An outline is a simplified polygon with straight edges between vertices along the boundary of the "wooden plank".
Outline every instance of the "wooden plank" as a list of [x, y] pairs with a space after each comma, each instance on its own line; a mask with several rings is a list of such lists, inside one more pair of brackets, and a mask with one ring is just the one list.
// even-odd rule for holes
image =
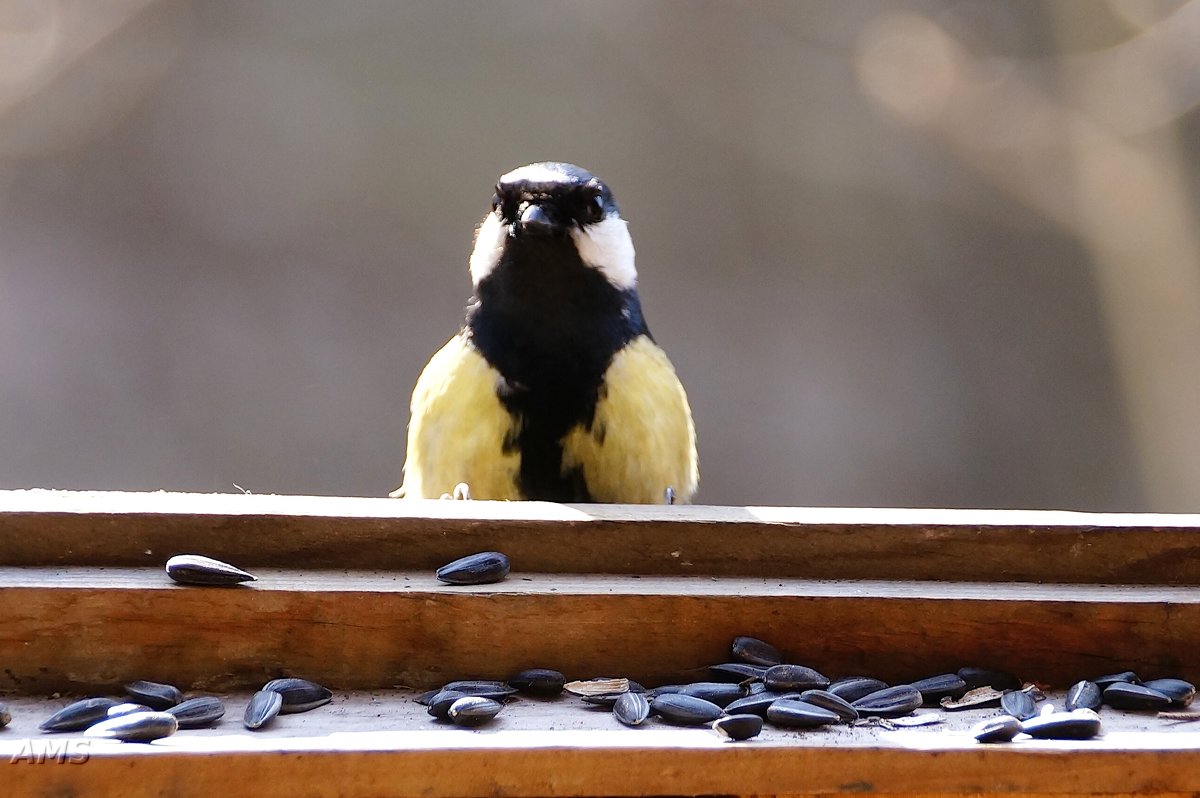
[[[776, 794], [841, 795], [868, 792], [891, 794], [1193, 794], [1200, 790], [1200, 732], [1137, 714], [1104, 709], [1105, 737], [1085, 742], [1023, 740], [1006, 746], [978, 746], [964, 731], [993, 709], [944, 715], [944, 725], [891, 731], [841, 726], [804, 732], [766, 728], [760, 738], [744, 744], [721, 743], [709, 730], [672, 728], [653, 720], [636, 731], [618, 726], [607, 712], [586, 710], [574, 700], [519, 700], [507, 706], [493, 724], [475, 732], [433, 723], [405, 692], [338, 694], [331, 705], [303, 715], [282, 716], [260, 733], [245, 732], [237, 720], [247, 694], [225, 696], [230, 713], [215, 729], [187, 731], [148, 746], [89, 741], [79, 735], [38, 735], [35, 724], [65, 701], [14, 701], [14, 723], [0, 738], [0, 761], [13, 763], [5, 771], [8, 794], [204, 795], [234, 793], [268, 796], [518, 796]], [[56, 753], [78, 764], [30, 761]]]
[[1163, 675], [1197, 679], [1195, 652], [1200, 650], [1200, 593], [1190, 588], [961, 583], [834, 582], [742, 577], [650, 577], [516, 573], [499, 585], [463, 589], [440, 585], [426, 572], [263, 571], [253, 587], [221, 589], [173, 586], [158, 569], [27, 569], [0, 570], [0, 613], [7, 679], [23, 692], [104, 687], [143, 677], [201, 689], [258, 684], [282, 673], [307, 676], [339, 688], [430, 687], [457, 677], [503, 678], [527, 666], [554, 667], [578, 678], [617, 673], [651, 684], [701, 678], [707, 665], [728, 660], [731, 637], [746, 633], [776, 642], [790, 658], [836, 676], [864, 673], [897, 682], [976, 664], [1004, 668], [1026, 679], [1065, 686], [1078, 679], [1130, 668], [1149, 678]]
[[504, 550], [523, 571], [549, 573], [700, 574], [828, 579], [884, 579], [1200, 585], [1200, 516], [1017, 511], [732, 507], [647, 507], [526, 503], [397, 501], [389, 499], [202, 494], [0, 491], [0, 563], [11, 565], [90, 565], [135, 566], [162, 562], [175, 552], [203, 553], [250, 567], [431, 569], [455, 557], [486, 549]]

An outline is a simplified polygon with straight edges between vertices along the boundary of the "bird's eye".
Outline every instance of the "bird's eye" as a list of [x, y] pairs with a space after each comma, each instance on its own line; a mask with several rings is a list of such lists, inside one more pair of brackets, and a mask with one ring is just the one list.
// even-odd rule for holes
[[493, 211], [496, 211], [500, 206], [501, 202], [501, 198], [499, 193], [495, 193], [492, 199], [491, 206]]
[[597, 194], [588, 202], [588, 211], [589, 219], [594, 222], [602, 219], [605, 211], [605, 203], [603, 195]]

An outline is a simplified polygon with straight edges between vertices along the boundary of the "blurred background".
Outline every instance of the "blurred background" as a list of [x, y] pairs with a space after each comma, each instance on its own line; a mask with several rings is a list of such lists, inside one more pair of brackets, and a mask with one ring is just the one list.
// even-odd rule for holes
[[410, 389], [429, 355], [458, 329], [469, 290], [466, 259], [497, 175], [531, 160], [572, 160], [608, 180], [632, 226], [648, 322], [688, 387], [700, 438], [702, 503], [1200, 511], [1200, 3], [1180, 0], [824, 0], [820, 2], [394, 2], [390, 0], [0, 0], [0, 487], [383, 495], [400, 481]]

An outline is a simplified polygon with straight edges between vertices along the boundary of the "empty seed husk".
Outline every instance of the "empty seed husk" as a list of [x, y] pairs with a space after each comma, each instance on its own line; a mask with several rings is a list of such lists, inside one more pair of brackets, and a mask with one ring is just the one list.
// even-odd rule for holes
[[155, 711], [150, 707], [143, 704], [128, 702], [119, 703], [109, 708], [106, 714], [106, 718], [111, 718], [134, 713], [135, 712], [140, 712]]
[[1119, 682], [1138, 684], [1142, 683], [1134, 671], [1126, 671], [1117, 673], [1108, 674], [1091, 679], [1091, 681], [1099, 686], [1102, 690], [1111, 684]]
[[1019, 720], [1025, 720], [1038, 715], [1037, 703], [1033, 696], [1022, 690], [1009, 690], [1002, 695], [1000, 701], [1000, 707], [1006, 715], [1014, 717]]
[[722, 709], [712, 702], [692, 696], [677, 694], [665, 694], [654, 697], [651, 703], [651, 711], [667, 722], [678, 725], [703, 725], [711, 723], [723, 714]]
[[838, 714], [829, 710], [798, 699], [784, 698], [773, 702], [767, 711], [766, 719], [776, 726], [791, 728], [811, 728], [839, 723], [841, 719]]
[[852, 722], [860, 718], [859, 712], [848, 702], [842, 698], [827, 691], [814, 689], [802, 692], [799, 700], [836, 713], [843, 722]]
[[1171, 698], [1164, 694], [1148, 687], [1131, 683], [1115, 682], [1104, 689], [1102, 695], [1103, 703], [1118, 709], [1140, 710], [1163, 709], [1172, 703]]
[[929, 677], [911, 683], [922, 695], [925, 705], [937, 705], [942, 698], [960, 698], [967, 690], [965, 681], [956, 674], [950, 673]]
[[816, 689], [822, 689], [829, 686], [830, 682], [828, 678], [813, 669], [802, 665], [786, 664], [780, 664], [769, 668], [764, 675], [763, 681], [768, 689], [782, 691]]
[[748, 636], [738, 636], [733, 639], [731, 649], [732, 655], [737, 660], [751, 664], [769, 667], [783, 662], [782, 654], [776, 647], [760, 639]]
[[748, 663], [722, 663], [710, 666], [710, 670], [717, 679], [723, 679], [727, 681], [742, 682], [752, 679], [762, 680], [768, 666], [753, 665]]
[[283, 701], [282, 695], [272, 690], [260, 690], [252, 696], [244, 712], [243, 723], [247, 729], [256, 730], [271, 722], [280, 712]]
[[1171, 705], [1175, 707], [1185, 707], [1191, 703], [1196, 693], [1196, 688], [1191, 682], [1174, 678], [1164, 678], [1145, 681], [1142, 685], [1165, 695], [1171, 700]]
[[178, 728], [177, 718], [168, 712], [146, 711], [122, 715], [101, 721], [87, 728], [84, 734], [88, 737], [115, 739], [127, 742], [149, 742], [175, 734]]
[[537, 668], [520, 671], [509, 679], [508, 685], [525, 694], [542, 697], [548, 697], [560, 694], [563, 690], [566, 681], [564, 675], [557, 670]]
[[956, 673], [964, 682], [968, 691], [983, 687], [990, 687], [998, 691], [1021, 688], [1021, 682], [1014, 676], [1007, 672], [993, 669], [978, 667], [965, 667], [959, 669]]
[[921, 706], [923, 701], [920, 691], [910, 685], [896, 685], [876, 692], [852, 702], [852, 706], [859, 712], [860, 716], [873, 716], [885, 718], [898, 717], [909, 714]]
[[742, 741], [756, 736], [761, 732], [763, 724], [763, 718], [755, 714], [735, 714], [716, 719], [712, 724], [712, 729], [720, 736], [731, 741]]
[[108, 709], [120, 703], [110, 698], [102, 697], [94, 697], [80, 700], [72, 703], [52, 715], [39, 725], [39, 730], [52, 733], [76, 731], [81, 731], [98, 722], [106, 719]]
[[1084, 680], [1072, 685], [1068, 690], [1064, 702], [1065, 709], [1069, 711], [1079, 708], [1098, 710], [1102, 704], [1102, 690], [1095, 682]]
[[273, 680], [264, 685], [262, 689], [276, 692], [280, 694], [283, 699], [279, 714], [293, 714], [307, 711], [329, 703], [332, 697], [332, 692], [326, 688], [311, 681], [299, 678], [282, 678]]
[[959, 710], [984, 707], [998, 706], [1002, 700], [1003, 694], [999, 689], [987, 686], [970, 689], [961, 697], [957, 699], [942, 699], [939, 704], [946, 710]]
[[213, 696], [202, 696], [185, 700], [166, 711], [177, 717], [179, 729], [195, 729], [207, 727], [216, 723], [225, 714], [225, 706], [221, 700]]
[[597, 695], [625, 692], [630, 691], [630, 680], [623, 678], [611, 678], [603, 677], [594, 679], [569, 682], [564, 685], [564, 691], [578, 696]]
[[479, 696], [465, 696], [453, 702], [448, 711], [449, 718], [457, 725], [467, 727], [479, 726], [489, 722], [502, 710], [502, 704], [495, 700]]
[[855, 701], [863, 697], [887, 688], [888, 684], [876, 678], [859, 676], [842, 678], [832, 683], [825, 689], [829, 692], [849, 702]]
[[202, 586], [231, 586], [250, 581], [256, 581], [256, 577], [249, 573], [232, 565], [210, 558], [197, 555], [184, 554], [171, 557], [166, 564], [166, 572], [173, 581], [183, 584]]
[[640, 726], [647, 718], [650, 712], [650, 703], [643, 694], [626, 692], [619, 695], [612, 708], [614, 717], [625, 726]]
[[1023, 729], [1022, 723], [1018, 718], [1008, 715], [1003, 715], [983, 720], [972, 727], [970, 733], [979, 743], [992, 743], [1011, 742]]
[[458, 680], [445, 684], [442, 690], [457, 690], [467, 696], [481, 697], [499, 701], [517, 693], [517, 689], [504, 682], [488, 680]]
[[1073, 711], [1046, 714], [1022, 722], [1022, 732], [1039, 739], [1052, 739], [1075, 740], [1090, 739], [1100, 733], [1101, 723], [1099, 715], [1094, 711], [1081, 708]]
[[436, 576], [439, 581], [454, 585], [479, 585], [500, 582], [510, 573], [510, 563], [508, 557], [500, 552], [489, 551], [477, 553], [460, 558], [437, 569]]
[[147, 706], [154, 710], [164, 711], [182, 701], [182, 692], [172, 685], [147, 681], [136, 681], [125, 685], [124, 689], [127, 694], [138, 702]]
[[621, 696], [630, 694], [629, 693], [613, 693], [583, 696], [580, 697], [582, 702], [591, 706], [596, 706], [611, 709], [616, 703]]

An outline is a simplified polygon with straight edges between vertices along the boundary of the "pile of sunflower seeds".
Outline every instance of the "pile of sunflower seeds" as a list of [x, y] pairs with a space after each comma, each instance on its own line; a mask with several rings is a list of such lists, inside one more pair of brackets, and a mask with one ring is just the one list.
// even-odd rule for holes
[[[89, 697], [71, 703], [42, 722], [39, 727], [44, 733], [83, 732], [86, 736], [119, 740], [125, 742], [148, 742], [170, 736], [180, 730], [204, 728], [216, 724], [225, 714], [225, 704], [215, 696], [201, 696], [185, 699], [182, 692], [173, 685], [147, 681], [136, 681], [123, 686], [129, 701], [121, 701], [107, 697]], [[271, 680], [252, 697], [246, 708], [243, 722], [246, 728], [255, 730], [263, 727], [280, 714], [304, 712], [329, 703], [333, 692], [315, 683], [297, 677]]]
[[1157, 679], [1143, 682], [1132, 672], [1106, 675], [1077, 683], [1068, 691], [1063, 709], [1037, 704], [1046, 700], [1041, 690], [1002, 671], [971, 666], [904, 684], [889, 684], [869, 676], [852, 676], [832, 680], [810, 667], [786, 662], [778, 649], [760, 639], [743, 636], [734, 639], [730, 650], [734, 661], [710, 666], [714, 681], [660, 686], [650, 690], [630, 679], [606, 677], [568, 683], [559, 671], [544, 669], [521, 671], [506, 682], [477, 680], [452, 682], [416, 697], [434, 719], [478, 727], [499, 715], [505, 701], [518, 692], [545, 698], [566, 692], [579, 698], [585, 706], [610, 708], [616, 722], [634, 728], [654, 717], [674, 726], [709, 726], [724, 738], [735, 741], [755, 737], [767, 722], [779, 728], [802, 729], [839, 724], [874, 725], [891, 728], [940, 723], [937, 713], [913, 714], [921, 707], [937, 707], [945, 711], [998, 707], [1001, 713], [976, 725], [970, 732], [978, 742], [1009, 742], [1021, 735], [1044, 739], [1088, 739], [1101, 733], [1100, 710], [1103, 706], [1126, 710], [1155, 710], [1187, 708], [1195, 696], [1195, 685], [1180, 679]]

